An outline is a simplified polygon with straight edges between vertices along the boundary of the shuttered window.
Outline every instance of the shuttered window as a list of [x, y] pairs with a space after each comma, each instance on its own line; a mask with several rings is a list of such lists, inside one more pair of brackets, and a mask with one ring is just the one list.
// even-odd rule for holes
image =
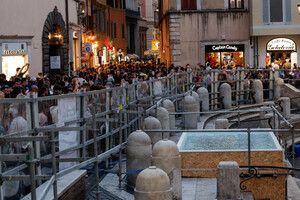
[[283, 0], [273, 0], [271, 1], [270, 2], [270, 22], [283, 22]]
[[292, 5], [291, 0], [286, 0], [285, 11], [286, 11], [285, 15], [286, 13], [285, 17], [286, 15], [286, 23], [291, 23], [292, 21]]
[[244, 7], [244, 0], [229, 0], [229, 9], [243, 9]]
[[197, 0], [181, 0], [181, 10], [197, 10]]
[[262, 0], [262, 12], [263, 24], [278, 23], [291, 23], [292, 21], [292, 9], [291, 0]]

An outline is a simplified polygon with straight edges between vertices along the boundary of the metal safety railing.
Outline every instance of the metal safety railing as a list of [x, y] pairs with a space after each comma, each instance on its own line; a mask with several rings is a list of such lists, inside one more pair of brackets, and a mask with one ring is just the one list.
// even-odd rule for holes
[[[157, 109], [164, 99], [170, 99], [175, 102], [175, 106], [176, 114], [180, 111], [179, 100], [197, 88], [198, 83], [193, 81], [193, 77], [196, 72], [185, 72], [187, 73], [176, 74], [166, 77], [132, 84], [125, 87], [113, 88], [99, 91], [87, 92], [82, 92], [67, 95], [43, 97], [38, 98], [33, 95], [22, 99], [6, 99], [0, 100], [0, 141], [1, 145], [0, 152], [0, 199], [10, 195], [21, 196], [22, 191], [17, 187], [21, 185], [30, 185], [31, 193], [31, 199], [44, 199], [52, 186], [54, 199], [58, 199], [57, 188], [57, 179], [75, 170], [83, 168], [93, 164], [97, 183], [99, 183], [99, 163], [109, 163], [114, 157], [121, 163], [123, 159], [122, 154], [126, 144], [127, 136], [132, 132], [142, 127], [143, 119], [153, 111]], [[212, 83], [204, 85], [210, 89], [211, 105], [212, 110], [218, 109], [222, 98], [219, 97], [218, 87], [220, 83], [217, 78], [219, 71], [214, 70], [206, 73], [212, 73]], [[243, 75], [240, 75], [239, 79], [235, 80], [238, 85], [235, 90], [237, 102], [242, 101], [242, 97], [247, 90], [243, 87]], [[6, 188], [9, 182], [15, 183], [15, 194], [7, 194]], [[41, 194], [36, 194], [36, 188], [48, 179], [48, 183]], [[122, 165], [120, 164], [117, 174], [122, 181]], [[274, 95], [274, 88], [271, 84], [268, 91]], [[239, 73], [241, 74], [244, 70], [240, 68]], [[272, 78], [269, 84], [276, 79]], [[100, 186], [97, 184], [97, 192]], [[244, 112], [240, 109], [239, 113]]]
[[[156, 103], [159, 99], [169, 97], [174, 98], [189, 90], [191, 85], [188, 81], [188, 72], [163, 78], [142, 82], [138, 82], [128, 86], [97, 91], [46, 97], [37, 97], [33, 95], [20, 99], [6, 99], [0, 100], [0, 141], [1, 145], [0, 152], [0, 199], [11, 197], [20, 198], [25, 195], [19, 186], [29, 182], [31, 193], [31, 199], [44, 199], [52, 186], [54, 199], [58, 199], [57, 179], [73, 171], [93, 164], [97, 183], [99, 183], [99, 163], [107, 162], [115, 157], [120, 163], [123, 159], [122, 154], [125, 147], [127, 136], [132, 132], [141, 128], [143, 108], [147, 108]], [[42, 192], [37, 195], [36, 188], [47, 180], [48, 180]], [[122, 181], [122, 165], [119, 165], [117, 174]], [[13, 192], [9, 193], [7, 187], [14, 188]], [[96, 184], [97, 192], [100, 185]], [[100, 198], [98, 191], [96, 196]]]

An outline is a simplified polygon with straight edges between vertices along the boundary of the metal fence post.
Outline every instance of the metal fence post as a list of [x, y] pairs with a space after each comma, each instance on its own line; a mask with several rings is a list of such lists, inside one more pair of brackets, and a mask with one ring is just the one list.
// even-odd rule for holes
[[[250, 139], [251, 132], [250, 128], [247, 129], [248, 139], [248, 166], [251, 166], [251, 137]], [[250, 171], [250, 168], [249, 169]]]
[[[39, 127], [39, 120], [38, 118], [39, 114], [38, 107], [37, 94], [31, 94], [30, 97], [32, 100], [30, 103], [30, 117], [31, 123], [30, 125], [31, 129], [35, 129], [35, 128]], [[37, 141], [38, 142], [33, 142], [32, 146], [34, 150], [35, 156], [38, 160], [41, 156], [40, 151], [41, 142]], [[37, 168], [37, 175], [41, 175], [41, 165], [38, 165]], [[38, 185], [39, 185], [43, 182], [40, 180], [37, 181]], [[37, 133], [33, 133], [33, 136], [37, 135]]]
[[244, 99], [245, 89], [244, 85], [245, 71], [244, 69], [239, 69], [241, 70], [240, 73], [240, 81], [241, 79], [240, 88], [240, 99], [242, 103], [244, 103]]
[[270, 100], [274, 100], [274, 85], [275, 81], [274, 70], [270, 70], [272, 71], [269, 71], [269, 76], [270, 74], [269, 81], [269, 98]]
[[119, 143], [120, 147], [119, 152], [119, 170], [118, 174], [119, 178], [119, 188], [121, 188], [122, 176], [122, 143], [123, 137], [122, 133], [123, 135], [122, 128], [122, 113], [123, 115], [122, 111], [123, 107], [124, 106], [120, 105], [119, 116]]
[[[105, 116], [107, 121], [105, 123], [105, 151], [108, 151], [110, 147], [109, 136], [108, 137], [110, 130], [110, 123], [108, 122], [109, 118], [109, 114], [105, 114], [107, 115]], [[106, 92], [106, 112], [110, 111], [110, 92]], [[107, 163], [108, 163], [108, 160], [106, 160], [106, 163]], [[109, 166], [106, 164], [106, 168]]]
[[36, 179], [35, 174], [36, 176], [35, 166], [35, 162], [33, 161], [34, 159], [34, 151], [33, 147], [29, 147], [29, 158], [30, 174], [31, 190], [31, 198], [32, 200], [36, 200], [37, 199], [36, 192]]
[[[86, 92], [84, 91], [82, 91], [81, 94], [82, 94], [79, 98], [79, 102], [80, 108], [79, 106], [80, 111], [79, 116], [80, 114], [80, 118], [85, 118], [86, 104], [87, 106], [86, 99], [86, 95], [85, 97]], [[80, 133], [80, 144], [83, 144], [83, 147], [81, 148], [80, 155], [85, 158], [86, 156], [86, 148], [85, 144], [86, 140], [86, 130], [81, 130]], [[86, 124], [85, 119], [84, 121], [80, 123], [80, 126], [85, 126]]]
[[56, 140], [55, 139], [55, 135], [54, 131], [51, 131], [51, 150], [52, 158], [51, 156], [52, 162], [52, 173], [54, 177], [53, 188], [53, 194], [54, 200], [57, 200], [58, 199], [57, 188], [57, 184], [56, 169], [57, 171], [56, 166], [56, 161], [55, 148], [55, 144]]
[[99, 180], [99, 174], [98, 157], [98, 151], [97, 138], [96, 121], [95, 112], [95, 108], [93, 105], [92, 112], [92, 129], [94, 141], [94, 156], [96, 159], [95, 163], [94, 161], [95, 169], [96, 185], [96, 195], [97, 199], [100, 199], [100, 195]]
[[239, 105], [240, 103], [241, 87], [241, 69], [239, 66], [237, 69], [237, 75], [236, 90], [236, 105]]

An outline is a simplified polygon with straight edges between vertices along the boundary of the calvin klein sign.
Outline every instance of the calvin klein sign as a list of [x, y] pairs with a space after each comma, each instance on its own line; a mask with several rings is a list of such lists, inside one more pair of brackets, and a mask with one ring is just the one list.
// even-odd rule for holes
[[296, 51], [296, 47], [295, 43], [291, 40], [286, 38], [277, 38], [275, 39], [274, 39], [269, 42], [268, 41], [267, 47], [267, 51]]

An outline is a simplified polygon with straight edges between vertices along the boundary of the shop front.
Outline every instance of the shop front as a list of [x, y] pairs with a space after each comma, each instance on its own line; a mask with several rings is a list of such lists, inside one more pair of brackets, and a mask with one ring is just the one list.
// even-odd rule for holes
[[244, 59], [245, 45], [243, 44], [236, 44], [238, 45], [232, 44], [223, 44], [219, 45], [205, 45], [205, 60], [211, 67], [224, 66], [230, 63], [234, 63], [235, 65], [239, 65], [244, 66]]
[[2, 47], [1, 56], [2, 57], [1, 62], [1, 73], [5, 74], [8, 80], [11, 76], [15, 76], [17, 68], [21, 68], [23, 66], [27, 63], [28, 63], [28, 50], [27, 43], [2, 43]]
[[267, 44], [267, 48], [266, 46], [267, 52], [267, 58], [269, 62], [268, 64], [273, 63], [277, 61], [280, 64], [287, 61], [291, 62], [292, 64], [296, 63], [297, 65], [297, 52], [296, 45], [294, 41], [288, 38], [274, 38], [276, 39], [271, 39]]

